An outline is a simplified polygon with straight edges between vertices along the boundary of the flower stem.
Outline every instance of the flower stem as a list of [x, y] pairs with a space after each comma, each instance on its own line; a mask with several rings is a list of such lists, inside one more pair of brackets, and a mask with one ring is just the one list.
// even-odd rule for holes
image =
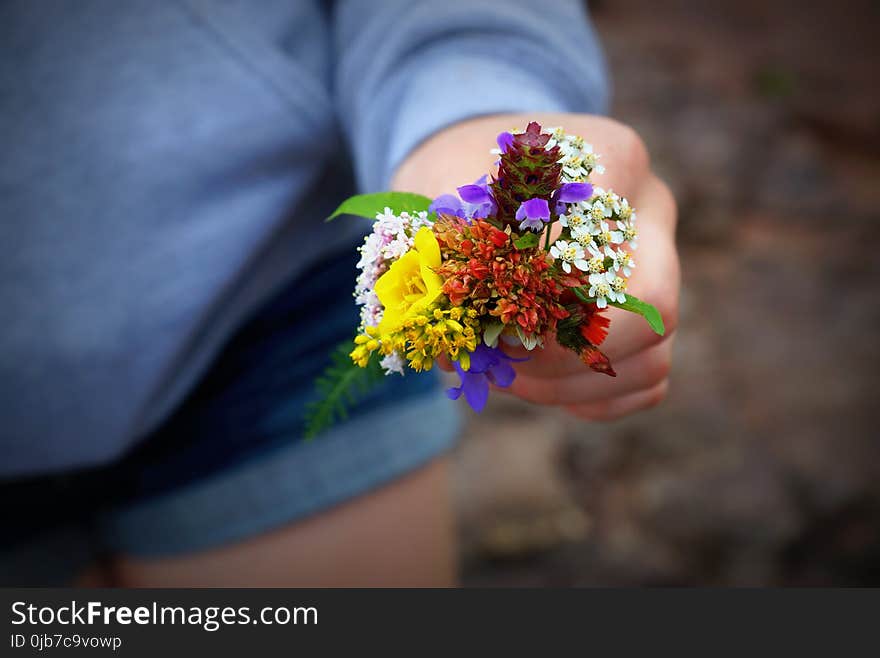
[[545, 251], [549, 251], [550, 241], [550, 236], [551, 228], [552, 224], [548, 224], [546, 228], [545, 240], [544, 249]]

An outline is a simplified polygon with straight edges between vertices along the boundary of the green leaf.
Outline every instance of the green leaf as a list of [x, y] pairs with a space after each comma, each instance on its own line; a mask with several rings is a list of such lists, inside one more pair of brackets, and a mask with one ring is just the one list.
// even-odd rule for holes
[[590, 297], [585, 291], [586, 289], [582, 287], [576, 287], [571, 289], [575, 294], [582, 302], [587, 303], [594, 303], [596, 300]]
[[514, 246], [519, 250], [531, 248], [537, 246], [539, 242], [539, 237], [537, 233], [529, 232], [514, 240]]
[[499, 337], [504, 328], [504, 324], [500, 322], [492, 322], [483, 327], [483, 340], [484, 344], [490, 347], [495, 347]]
[[330, 427], [339, 420], [343, 420], [347, 417], [349, 409], [367, 394], [375, 383], [382, 380], [384, 373], [379, 365], [377, 354], [373, 354], [366, 368], [362, 368], [353, 363], [349, 355], [353, 347], [352, 341], [346, 341], [335, 348], [331, 358], [331, 363], [315, 382], [315, 400], [306, 406], [303, 435], [308, 441]]
[[364, 217], [371, 220], [375, 219], [377, 214], [382, 213], [387, 206], [396, 214], [407, 212], [413, 214], [428, 210], [432, 200], [424, 195], [406, 192], [382, 192], [377, 193], [357, 195], [347, 198], [325, 221], [329, 222], [340, 215], [354, 215]]
[[658, 310], [652, 305], [639, 299], [636, 297], [627, 293], [626, 300], [623, 304], [616, 302], [609, 302], [609, 304], [627, 311], [635, 313], [644, 317], [655, 333], [661, 336], [665, 334], [665, 326], [662, 318]]
[[[607, 303], [612, 306], [643, 316], [654, 332], [661, 336], [665, 334], [665, 326], [662, 318], [658, 310], [652, 305], [639, 299], [631, 294], [627, 293], [626, 300], [623, 304], [611, 301]], [[586, 303], [593, 303], [597, 300], [588, 296], [583, 287], [572, 289], [577, 297], [582, 301]]]

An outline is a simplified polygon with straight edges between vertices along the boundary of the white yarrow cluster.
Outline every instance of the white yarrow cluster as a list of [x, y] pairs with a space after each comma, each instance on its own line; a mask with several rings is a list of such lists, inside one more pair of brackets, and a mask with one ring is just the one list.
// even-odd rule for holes
[[[357, 267], [361, 270], [357, 278], [354, 295], [357, 304], [361, 306], [361, 332], [366, 327], [378, 325], [382, 318], [382, 307], [375, 292], [375, 285], [380, 276], [387, 271], [391, 263], [398, 259], [413, 246], [414, 236], [421, 227], [432, 225], [427, 212], [421, 212], [414, 216], [404, 212], [397, 216], [387, 206], [382, 213], [377, 214], [371, 233], [366, 236], [364, 243], [359, 249], [360, 257]], [[386, 371], [397, 371], [396, 364], [383, 360], [382, 364]]]
[[[572, 265], [587, 274], [590, 287], [588, 294], [595, 299], [598, 308], [605, 308], [609, 302], [624, 303], [626, 299], [627, 280], [636, 264], [630, 252], [623, 248], [625, 244], [631, 249], [637, 248], [636, 214], [627, 200], [612, 191], [596, 187], [590, 200], [569, 205], [566, 214], [560, 217], [560, 223], [565, 229], [562, 239], [556, 241], [550, 250], [552, 257], [562, 260], [562, 270], [570, 273]], [[572, 245], [577, 245], [579, 250], [573, 249]]]
[[604, 167], [598, 163], [599, 155], [594, 152], [591, 144], [585, 142], [582, 137], [565, 133], [562, 128], [548, 129], [552, 136], [545, 148], [549, 149], [558, 145], [560, 149], [560, 157], [559, 161], [562, 165], [561, 183], [578, 182], [588, 182], [589, 175], [594, 171], [600, 174], [605, 172]]
[[557, 240], [550, 249], [550, 254], [556, 259], [561, 260], [563, 270], [567, 273], [571, 272], [572, 265], [583, 271], [587, 271], [589, 267], [588, 263], [585, 259], [585, 253], [583, 247], [577, 242], [573, 241]]
[[[559, 256], [551, 250], [551, 255], [562, 260], [562, 269], [569, 273], [572, 265], [589, 274], [590, 296], [595, 297], [599, 308], [607, 307], [608, 301], [624, 303], [627, 280], [636, 264], [630, 253], [622, 248], [625, 244], [632, 250], [637, 248], [636, 214], [626, 199], [609, 190], [596, 187], [590, 200], [569, 205], [565, 215], [560, 217], [560, 224], [566, 229], [562, 239], [553, 244]], [[559, 145], [562, 168], [561, 183], [588, 182], [591, 172], [604, 173], [604, 167], [598, 164], [599, 157], [582, 137], [565, 133], [562, 128], [550, 129], [552, 136], [545, 147], [549, 149]], [[571, 241], [580, 246], [584, 255], [573, 260], [566, 257], [572, 255]]]

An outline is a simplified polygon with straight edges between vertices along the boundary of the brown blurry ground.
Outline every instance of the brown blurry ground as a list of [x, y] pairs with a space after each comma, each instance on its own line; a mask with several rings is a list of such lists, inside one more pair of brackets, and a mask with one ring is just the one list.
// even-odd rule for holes
[[457, 490], [464, 543], [464, 583], [470, 585], [791, 584], [880, 584], [880, 235], [880, 47], [874, 42], [880, 26], [880, 5], [874, 2], [608, 0], [590, 5], [608, 53], [615, 86], [614, 116], [638, 128], [651, 150], [657, 171], [671, 184], [680, 205], [679, 241], [683, 266], [682, 310], [670, 397], [660, 408], [610, 425], [583, 424], [555, 412], [496, 398], [481, 418], [473, 417], [458, 456]]

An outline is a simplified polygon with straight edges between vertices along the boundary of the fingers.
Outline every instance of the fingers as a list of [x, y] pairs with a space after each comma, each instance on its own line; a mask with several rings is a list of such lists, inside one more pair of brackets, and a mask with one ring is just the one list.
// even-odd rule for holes
[[[629, 281], [627, 292], [656, 307], [663, 318], [667, 334], [672, 333], [677, 326], [680, 280], [680, 269], [674, 234], [676, 219], [675, 202], [667, 187], [657, 177], [650, 177], [638, 198], [638, 225], [642, 249], [633, 252], [636, 267]], [[661, 340], [641, 317], [619, 309], [611, 308], [608, 314], [612, 321], [609, 336], [601, 348], [613, 362], [629, 356]]]
[[529, 360], [513, 364], [519, 376], [545, 378], [557, 378], [584, 372], [587, 367], [573, 351], [559, 345], [553, 335], [546, 338], [545, 347], [529, 351], [520, 346], [510, 346], [500, 343], [504, 352], [513, 358]]
[[555, 378], [547, 378], [524, 376], [518, 376], [509, 389], [501, 389], [532, 402], [540, 404], [562, 406], [585, 404], [609, 399], [653, 387], [667, 378], [671, 367], [672, 335], [659, 344], [630, 357], [614, 365], [618, 376], [613, 378], [591, 371], [581, 364], [582, 368], [578, 374]]
[[653, 407], [665, 399], [668, 391], [669, 383], [667, 379], [649, 389], [639, 391], [608, 400], [570, 406], [566, 407], [569, 412], [583, 419], [597, 421], [611, 421], [627, 415]]

